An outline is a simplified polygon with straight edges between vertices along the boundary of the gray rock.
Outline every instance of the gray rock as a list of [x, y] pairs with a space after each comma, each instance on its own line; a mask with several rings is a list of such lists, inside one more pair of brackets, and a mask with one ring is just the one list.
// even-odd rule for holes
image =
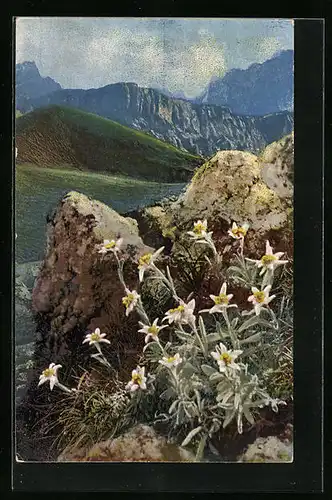
[[261, 437], [256, 439], [256, 441], [250, 445], [248, 447], [244, 454], [239, 457], [238, 462], [262, 462], [266, 463], [273, 462], [293, 462], [293, 442], [289, 440], [281, 441], [278, 437], [272, 436], [265, 438]]
[[294, 135], [290, 134], [281, 140], [270, 144], [264, 151], [260, 158], [260, 161], [262, 165], [261, 176], [267, 186], [273, 190], [282, 198], [292, 198], [293, 196], [294, 159]]
[[193, 462], [196, 458], [190, 451], [166, 440], [165, 438], [157, 434], [153, 428], [146, 425], [138, 425], [123, 435], [111, 440], [104, 441], [96, 444], [90, 448], [66, 450], [58, 457], [58, 462], [79, 461], [103, 461], [132, 462]]

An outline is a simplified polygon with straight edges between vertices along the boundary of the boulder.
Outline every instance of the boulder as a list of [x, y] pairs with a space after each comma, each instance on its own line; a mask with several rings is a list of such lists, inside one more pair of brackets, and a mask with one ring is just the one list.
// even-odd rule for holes
[[89, 448], [72, 449], [67, 451], [62, 452], [58, 458], [58, 462], [82, 461], [87, 462], [91, 461], [116, 462], [191, 462], [195, 460], [195, 456], [189, 451], [173, 443], [168, 442], [163, 436], [157, 434], [152, 427], [145, 425], [139, 424], [126, 433], [114, 439], [107, 440], [96, 444]]
[[185, 191], [175, 202], [143, 209], [141, 215], [147, 225], [157, 230], [166, 237], [171, 238], [177, 228], [186, 228], [198, 219], [207, 219], [210, 226], [220, 221], [229, 226], [234, 220], [238, 223], [248, 222], [252, 230], [262, 234], [272, 230], [276, 230], [289, 227], [292, 211], [293, 176], [294, 139], [292, 134], [268, 146], [260, 156], [241, 151], [219, 151], [209, 160], [197, 170], [192, 180]]
[[293, 195], [294, 163], [294, 134], [290, 134], [282, 139], [271, 144], [264, 150], [260, 158], [260, 163], [262, 164], [261, 175], [262, 178], [268, 187], [274, 191], [282, 198], [291, 199]]
[[86, 346], [81, 345], [85, 334], [98, 327], [105, 333], [116, 349], [121, 349], [121, 345], [126, 345], [127, 349], [141, 349], [137, 346], [141, 337], [135, 335], [137, 328], [137, 318], [134, 313], [127, 317], [121, 300], [125, 294], [117, 273], [117, 265], [114, 255], [110, 253], [103, 257], [98, 252], [98, 245], [105, 239], [123, 238], [123, 255], [125, 259], [124, 272], [127, 286], [131, 289], [137, 287], [138, 282], [137, 261], [140, 255], [153, 250], [143, 243], [138, 233], [137, 222], [130, 218], [124, 218], [111, 208], [80, 193], [70, 192], [61, 201], [48, 227], [47, 250], [32, 296], [32, 307], [38, 322], [39, 340], [37, 350], [45, 361], [63, 360], [66, 355], [78, 348], [86, 350]]
[[267, 437], [260, 437], [256, 439], [254, 443], [250, 444], [245, 452], [238, 458], [238, 462], [260, 462], [264, 463], [293, 462], [293, 443], [291, 439], [282, 440], [275, 436], [269, 436]]
[[250, 153], [239, 151], [219, 151], [216, 155], [198, 170], [183, 196], [179, 198], [177, 202], [171, 205], [170, 209], [172, 213], [181, 214], [182, 221], [201, 219], [207, 219], [211, 221], [222, 219], [231, 224], [233, 220], [239, 223], [248, 222], [253, 230], [264, 232], [276, 227], [283, 227], [287, 221], [287, 206], [277, 193], [266, 184], [261, 175], [262, 166], [257, 156]]

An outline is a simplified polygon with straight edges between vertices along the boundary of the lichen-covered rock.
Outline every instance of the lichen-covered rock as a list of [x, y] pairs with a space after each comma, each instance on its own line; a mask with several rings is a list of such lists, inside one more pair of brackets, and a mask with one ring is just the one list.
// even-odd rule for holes
[[250, 444], [244, 454], [239, 457], [238, 462], [262, 462], [266, 463], [273, 462], [292, 462], [293, 458], [293, 444], [291, 440], [286, 440], [282, 441], [275, 436], [270, 436], [265, 438], [261, 437], [257, 438], [254, 443]]
[[104, 441], [96, 444], [90, 448], [73, 449], [62, 452], [58, 459], [59, 462], [77, 461], [92, 462], [98, 461], [111, 462], [192, 462], [196, 458], [189, 451], [173, 443], [168, 442], [164, 437], [157, 434], [154, 429], [146, 425], [137, 425], [128, 432], [117, 438]]
[[267, 231], [275, 227], [280, 227], [286, 224], [287, 219], [286, 206], [275, 191], [269, 188], [261, 177], [261, 166], [256, 155], [240, 151], [219, 151], [211, 160], [198, 169], [192, 181], [183, 196], [179, 198], [177, 202], [171, 205], [170, 210], [176, 214], [180, 212], [182, 220], [209, 219], [207, 220], [223, 219], [230, 223], [234, 220], [241, 223], [247, 221], [253, 230]]
[[[241, 151], [219, 151], [208, 161], [198, 169], [184, 193], [175, 201], [170, 200], [160, 206], [148, 207], [138, 212], [137, 217], [141, 235], [146, 243], [156, 246], [165, 246], [165, 253], [172, 255], [172, 262], [177, 256], [188, 261], [190, 252], [195, 262], [197, 254], [186, 233], [191, 230], [195, 221], [207, 219], [209, 230], [213, 232], [213, 239], [226, 264], [231, 260], [238, 242], [229, 237], [227, 232], [233, 221], [239, 224], [249, 223], [250, 229], [246, 238], [246, 256], [259, 259], [265, 250], [265, 243], [268, 239], [274, 250], [284, 252], [290, 259], [293, 253], [293, 230], [292, 223], [293, 211], [291, 194], [292, 190], [293, 152], [293, 134], [265, 148], [260, 156]], [[266, 182], [264, 173], [267, 167], [267, 160], [269, 169], [276, 168], [278, 183]], [[281, 185], [287, 178], [287, 193], [285, 185], [281, 190]]]
[[144, 244], [139, 236], [136, 221], [130, 218], [124, 218], [109, 207], [82, 194], [71, 191], [60, 203], [52, 221], [49, 225], [47, 252], [34, 289], [32, 299], [33, 309], [38, 320], [41, 337], [38, 348], [43, 351], [43, 358], [50, 361], [61, 358], [78, 347], [82, 350], [83, 335], [97, 327], [107, 334], [109, 339], [120, 349], [122, 344], [129, 340], [134, 349], [137, 338], [133, 332], [137, 319], [134, 313], [127, 318], [121, 300], [125, 293], [119, 281], [116, 260], [111, 252], [102, 258], [98, 251], [98, 245], [105, 239], [123, 238], [123, 255], [125, 259], [124, 272], [127, 285], [133, 288], [138, 284], [137, 260], [142, 253], [152, 250]]
[[266, 185], [278, 194], [282, 198], [293, 198], [294, 159], [294, 135], [293, 133], [280, 140], [273, 143], [267, 146], [260, 158], [260, 161], [262, 165], [261, 175]]

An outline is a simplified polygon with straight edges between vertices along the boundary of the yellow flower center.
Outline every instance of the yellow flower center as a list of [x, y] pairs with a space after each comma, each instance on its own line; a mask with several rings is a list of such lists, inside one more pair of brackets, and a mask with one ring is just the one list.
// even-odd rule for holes
[[149, 265], [151, 261], [152, 254], [150, 253], [149, 253], [140, 257], [139, 262], [139, 267], [146, 266], [144, 265]]
[[159, 328], [155, 325], [153, 325], [148, 328], [148, 333], [153, 334], [151, 335], [156, 336], [158, 334]]
[[227, 305], [229, 303], [229, 299], [228, 299], [227, 295], [222, 293], [218, 296], [214, 298], [214, 301], [216, 305]]
[[50, 377], [55, 375], [55, 370], [51, 368], [46, 368], [48, 369], [45, 369], [42, 373], [44, 377]]
[[139, 386], [142, 382], [142, 376], [139, 374], [133, 374], [132, 377], [132, 381], [138, 384]]
[[116, 244], [116, 243], [113, 239], [112, 241], [104, 245], [105, 249], [109, 249], [113, 248]]
[[176, 359], [176, 358], [174, 355], [173, 357], [169, 357], [167, 358], [167, 362], [170, 363], [174, 362]]
[[201, 235], [203, 231], [206, 231], [206, 228], [204, 224], [200, 223], [199, 223], [194, 226], [193, 232], [198, 235]]
[[127, 309], [133, 301], [135, 297], [134, 298], [134, 294], [130, 293], [129, 292], [127, 296], [122, 298], [122, 302], [125, 306]]
[[274, 255], [264, 255], [261, 259], [262, 264], [266, 266], [270, 264], [277, 259]]
[[230, 355], [226, 352], [224, 353], [222, 353], [219, 358], [222, 361], [227, 365], [231, 363], [232, 361], [232, 359]]
[[247, 230], [246, 229], [242, 227], [240, 227], [232, 229], [232, 233], [236, 236], [245, 236], [247, 232]]
[[255, 298], [258, 303], [263, 303], [265, 298], [265, 293], [262, 291], [257, 291], [259, 292], [255, 292], [254, 295]]
[[100, 335], [98, 333], [94, 333], [90, 335], [92, 336], [90, 337], [92, 341], [99, 341], [100, 339]]
[[177, 308], [171, 309], [170, 308], [169, 313], [184, 312], [184, 308], [185, 309], [183, 305], [178, 306]]

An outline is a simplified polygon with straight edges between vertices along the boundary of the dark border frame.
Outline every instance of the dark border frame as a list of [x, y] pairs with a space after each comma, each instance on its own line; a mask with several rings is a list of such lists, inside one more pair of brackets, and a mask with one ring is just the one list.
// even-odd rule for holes
[[[295, 21], [295, 235], [295, 274], [295, 336], [294, 341], [295, 363], [295, 413], [294, 417], [295, 443], [294, 463], [290, 464], [128, 464], [82, 464], [16, 463], [11, 449], [12, 487], [17, 491], [110, 491], [154, 492], [173, 491], [192, 493], [205, 492], [319, 492], [323, 490], [322, 460], [322, 320], [323, 307], [322, 260], [323, 176], [323, 65], [324, 19]], [[14, 242], [11, 217], [13, 193], [7, 185], [13, 186], [13, 172], [3, 171], [2, 199], [5, 203], [1, 240], [0, 259], [3, 268], [1, 288], [2, 356], [1, 370], [7, 380], [11, 380], [13, 366], [10, 362], [11, 340], [7, 332], [11, 332], [13, 299], [11, 285], [13, 274], [12, 258]], [[3, 405], [1, 421], [7, 416], [8, 432], [5, 437], [10, 450], [12, 443], [12, 400], [7, 395], [7, 414]], [[8, 74], [12, 75], [13, 70], [12, 61], [5, 60]], [[13, 153], [6, 151], [7, 164], [13, 160]], [[11, 116], [11, 103], [7, 96], [6, 109]], [[11, 148], [12, 138], [8, 137], [7, 146]], [[9, 468], [1, 467], [1, 475]]]

